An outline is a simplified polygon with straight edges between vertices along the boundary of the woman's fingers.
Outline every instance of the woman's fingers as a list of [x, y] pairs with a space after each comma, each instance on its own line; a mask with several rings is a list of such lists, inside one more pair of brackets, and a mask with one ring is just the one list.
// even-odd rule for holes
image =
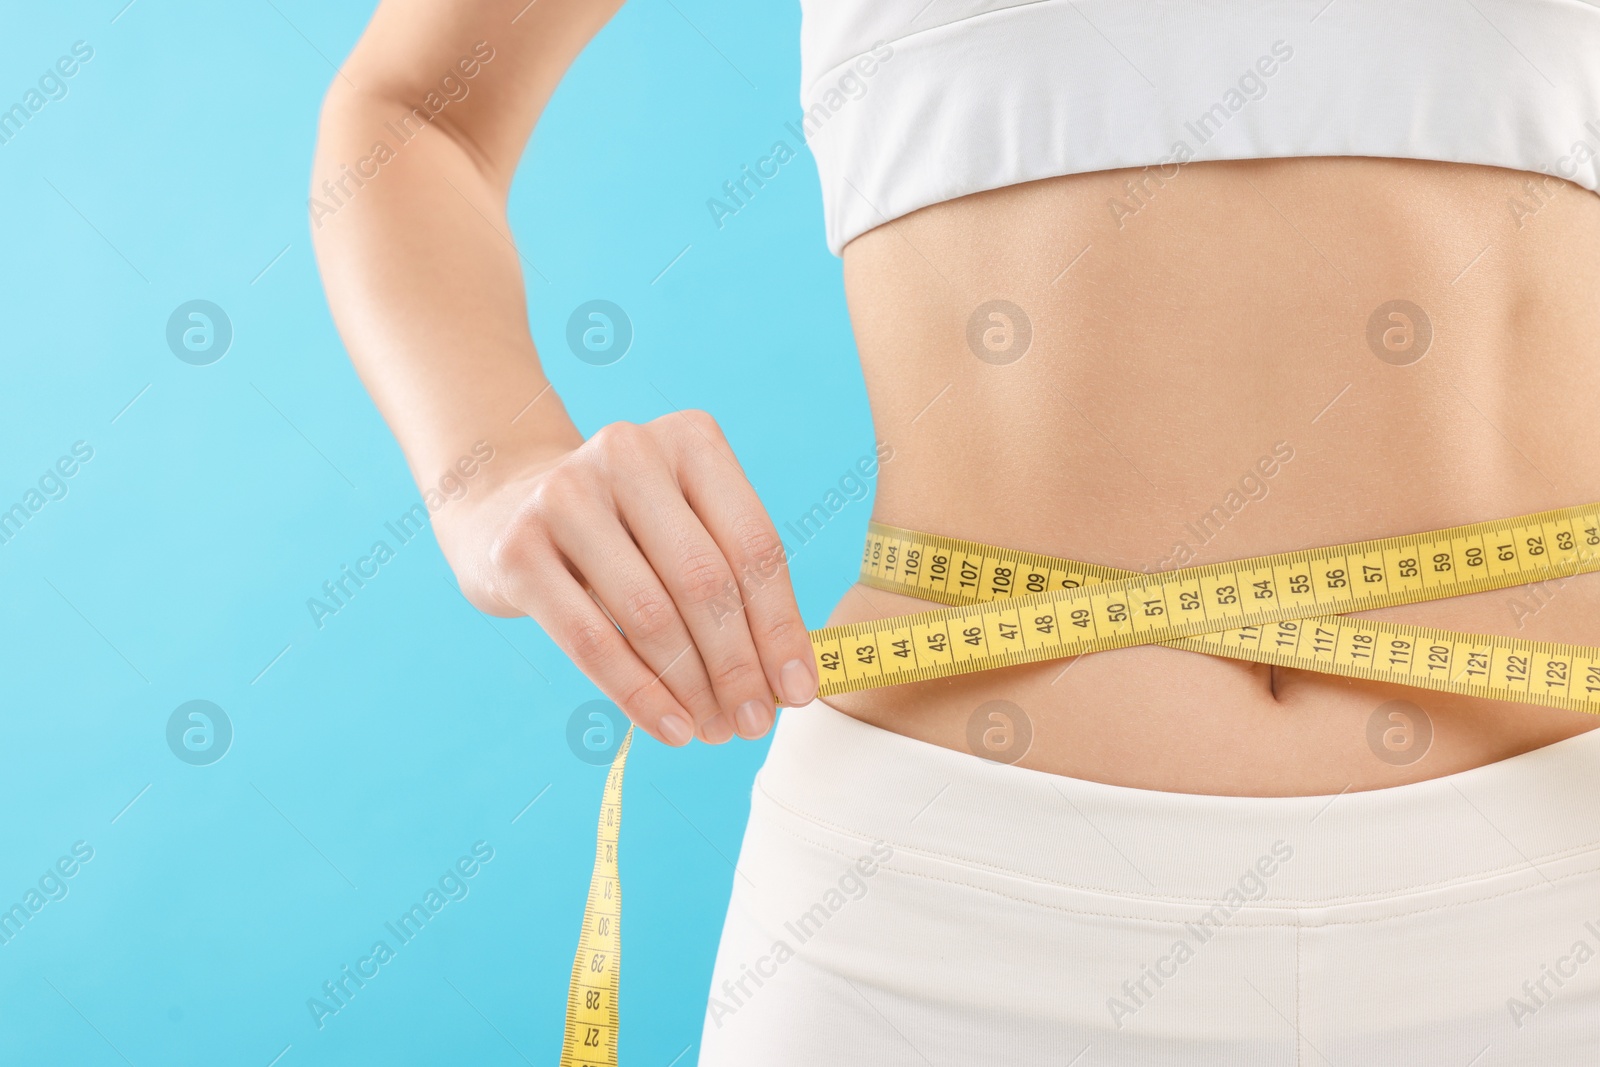
[[574, 565], [634, 651], [670, 691], [680, 706], [689, 712], [697, 731], [723, 712], [690, 628], [686, 625], [673, 596], [614, 511], [595, 507], [581, 513], [552, 517], [552, 533], [557, 549]]
[[693, 641], [713, 690], [719, 713], [699, 724], [702, 738], [716, 744], [737, 733], [758, 737], [770, 726], [774, 713], [772, 691], [742, 611], [738, 610], [733, 571], [723, 552], [674, 484], [669, 491], [652, 482], [617, 486], [619, 509], [634, 539], [662, 581]]
[[789, 582], [782, 543], [714, 421], [702, 412], [681, 412], [644, 426], [614, 423], [528, 482], [529, 489], [488, 552], [489, 600], [530, 614], [587, 675], [634, 721], [669, 744], [683, 744], [694, 734], [711, 743], [762, 736], [774, 722], [774, 697], [793, 705], [813, 699], [817, 683], [811, 646]]
[[718, 544], [737, 578], [728, 611], [741, 610], [772, 690], [789, 706], [805, 704], [816, 696], [817, 682], [814, 654], [794, 594], [781, 539], [759, 499], [712, 419], [701, 412], [684, 412], [666, 418], [678, 420], [679, 479], [685, 499]]
[[534, 619], [589, 679], [630, 718], [659, 740], [676, 747], [689, 743], [695, 731], [692, 717], [568, 570], [565, 562], [551, 541], [525, 528], [497, 543], [494, 554], [503, 582], [499, 595]]

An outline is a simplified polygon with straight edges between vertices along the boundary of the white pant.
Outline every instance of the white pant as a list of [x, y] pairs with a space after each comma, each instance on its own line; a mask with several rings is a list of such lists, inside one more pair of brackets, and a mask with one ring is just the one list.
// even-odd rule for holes
[[1109, 786], [1002, 765], [881, 731], [817, 702], [783, 712], [758, 780], [715, 971], [699, 1062], [706, 1067], [1025, 1065], [1447, 1065], [1458, 1067], [1537, 1063], [1542, 1067], [1600, 1063], [1600, 730], [1488, 766], [1421, 783], [1327, 798], [1208, 797]]

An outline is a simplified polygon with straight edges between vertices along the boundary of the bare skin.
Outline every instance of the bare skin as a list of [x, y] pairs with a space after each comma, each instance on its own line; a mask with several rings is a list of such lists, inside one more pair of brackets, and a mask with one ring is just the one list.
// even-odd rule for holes
[[[885, 522], [1143, 571], [1395, 534], [1600, 500], [1600, 429], [1591, 418], [1600, 372], [1600, 197], [1565, 182], [1493, 168], [1418, 161], [1318, 158], [1193, 164], [1117, 218], [1108, 205], [1137, 171], [1056, 178], [943, 202], [866, 233], [844, 249], [845, 283], [878, 435], [895, 449], [880, 471], [874, 516]], [[634, 721], [667, 743], [760, 736], [771, 726], [773, 693], [798, 704], [814, 694], [815, 672], [771, 523], [709, 415], [679, 412], [642, 427], [614, 424], [585, 441], [549, 390], [527, 328], [518, 258], [505, 223], [505, 195], [530, 130], [567, 65], [617, 4], [385, 1], [326, 101], [313, 186], [370, 153], [372, 142], [481, 40], [494, 50], [456, 101], [315, 231], [330, 303], [355, 363], [425, 487], [483, 438], [497, 450], [467, 498], [440, 512], [435, 529], [467, 596], [485, 612], [531, 616]], [[887, 729], [964, 751], [974, 709], [999, 698], [1021, 707], [1034, 735], [1023, 766], [1149, 789], [1244, 795], [1316, 794], [1391, 786], [1502, 759], [1598, 725], [1577, 713], [1453, 697], [1151, 647], [830, 698], [838, 709]], [[1600, 582], [1588, 575], [1542, 591], [1512, 590], [1373, 613], [1453, 629], [1600, 645]], [[1015, 362], [979, 359], [968, 337], [973, 312], [992, 300], [1010, 301], [1031, 323], [1031, 344]], [[1422, 358], [1369, 346], [1368, 319], [1396, 298], [1421, 306], [1434, 335]], [[1408, 700], [1407, 726], [1431, 731], [1431, 745], [1380, 754], [1368, 742], [1369, 719], [1390, 700]], [[833, 624], [924, 610], [930, 604], [856, 586], [833, 611]], [[730, 615], [728, 590], [753, 571], [767, 579]], [[1213, 512], [1236, 489], [1249, 503]]]
[[[1600, 428], [1586, 399], [1600, 384], [1600, 196], [1552, 179], [1547, 204], [1517, 226], [1509, 198], [1533, 203], [1521, 172], [1443, 163], [1369, 159], [1291, 159], [1190, 165], [1119, 227], [1107, 204], [1137, 171], [1064, 177], [942, 203], [865, 234], [845, 248], [846, 283], [878, 432], [896, 451], [880, 475], [874, 516], [889, 523], [1127, 568], [1153, 570], [1425, 530], [1600, 500]], [[973, 709], [997, 697], [1017, 704], [1035, 732], [1023, 766], [1150, 789], [1241, 795], [1317, 794], [1376, 788], [1454, 772], [1548, 744], [1598, 725], [1587, 715], [1271, 668], [1155, 646], [831, 698], [829, 704], [888, 729], [964, 750]], [[1368, 613], [1423, 625], [1585, 644], [1600, 644], [1600, 581], [1588, 574], [1546, 590], [1510, 590]], [[1032, 319], [1033, 345], [1017, 362], [997, 367], [973, 356], [965, 321], [982, 302], [1008, 298]], [[1425, 309], [1434, 337], [1422, 359], [1399, 367], [1375, 357], [1366, 330], [1373, 309], [1401, 296]], [[1368, 740], [1368, 719], [1389, 700], [1409, 700], [1431, 724], [1432, 747], [1378, 758]], [[855, 586], [828, 620], [839, 624], [927, 608], [924, 602]], [[1262, 498], [1200, 523], [1249, 474]], [[1265, 479], [1254, 465], [1282, 442], [1294, 453]]]

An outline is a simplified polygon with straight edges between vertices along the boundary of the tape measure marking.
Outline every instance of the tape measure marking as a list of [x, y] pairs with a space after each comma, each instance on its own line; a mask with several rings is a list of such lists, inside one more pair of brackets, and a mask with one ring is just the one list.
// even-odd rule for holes
[[560, 1067], [615, 1067], [617, 1061], [621, 951], [621, 890], [617, 855], [620, 833], [624, 769], [634, 730], [630, 725], [614, 757], [605, 784], [597, 832], [596, 855], [569, 986], [566, 1019]]
[[1169, 643], [1192, 650], [1334, 673], [1589, 711], [1600, 710], [1600, 649], [1482, 636], [1330, 615], [1442, 598], [1600, 570], [1600, 504], [1431, 532], [1144, 575], [871, 523], [861, 577], [866, 584], [954, 605], [933, 611], [812, 631], [823, 696], [1146, 643]]

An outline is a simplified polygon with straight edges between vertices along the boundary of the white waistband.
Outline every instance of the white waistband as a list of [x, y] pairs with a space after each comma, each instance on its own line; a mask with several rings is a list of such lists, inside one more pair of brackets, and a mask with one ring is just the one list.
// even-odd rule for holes
[[1321, 907], [1374, 905], [1411, 894], [1482, 892], [1485, 879], [1503, 879], [1506, 893], [1595, 866], [1600, 853], [1600, 729], [1510, 759], [1420, 783], [1332, 796], [1256, 798], [1169, 793], [1102, 784], [1000, 764], [905, 737], [857, 721], [819, 701], [782, 711], [756, 791], [801, 818], [855, 837], [888, 842], [900, 854], [940, 859], [1112, 896], [1176, 902], [1215, 900], [1224, 887], [1246, 884], [1245, 898], [1262, 907]]

